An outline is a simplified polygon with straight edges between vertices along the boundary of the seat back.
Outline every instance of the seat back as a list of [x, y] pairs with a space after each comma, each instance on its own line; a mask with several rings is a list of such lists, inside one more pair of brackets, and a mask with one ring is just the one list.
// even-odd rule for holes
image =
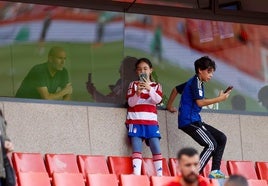
[[[205, 167], [204, 168], [201, 174], [203, 175], [201, 176], [207, 177], [208, 177], [208, 176], [211, 171], [212, 164], [212, 160], [209, 160]], [[221, 164], [220, 168], [223, 173], [227, 176], [229, 175], [227, 168], [227, 161], [223, 160], [221, 160]]]
[[[114, 174], [87, 174], [86, 178], [87, 180], [88, 186], [108, 186], [106, 185], [113, 186], [118, 186], [118, 180], [116, 175]], [[107, 184], [108, 183], [110, 184]]]
[[171, 176], [175, 176], [181, 173], [179, 171], [178, 168], [178, 159], [176, 158], [169, 158], [169, 167], [171, 175]]
[[171, 182], [175, 180], [177, 178], [174, 176], [160, 176], [162, 177], [156, 176], [152, 176], [150, 177], [151, 181], [151, 186], [161, 186], [166, 185]]
[[85, 186], [85, 182], [82, 174], [80, 173], [76, 173], [58, 172], [54, 172], [52, 176], [52, 186]]
[[78, 168], [76, 155], [72, 154], [45, 154], [45, 161], [47, 166], [48, 172], [50, 176], [51, 177], [54, 172], [62, 172], [75, 173], [79, 173], [79, 168]]
[[268, 183], [268, 162], [262, 162], [258, 161], [255, 163], [256, 167], [256, 172], [259, 179], [262, 179], [267, 180]]
[[51, 186], [50, 179], [47, 173], [45, 172], [18, 172], [18, 184], [21, 186]]
[[249, 186], [267, 186], [268, 185], [266, 180], [251, 179], [248, 179], [248, 182]]
[[254, 162], [252, 161], [234, 161], [228, 160], [227, 163], [227, 168], [229, 172], [230, 175], [235, 174], [240, 174], [244, 176], [248, 179], [258, 179], [257, 176], [255, 169]]
[[31, 153], [17, 152], [13, 152], [12, 157], [13, 165], [15, 172], [42, 172], [46, 173], [47, 172], [42, 154], [40, 153]]
[[108, 156], [107, 161], [108, 166], [110, 170], [110, 173], [116, 174], [119, 179], [119, 174], [132, 174], [133, 172], [132, 161], [132, 157], [128, 156]]
[[120, 182], [121, 186], [150, 186], [150, 181], [148, 176], [146, 175], [135, 175], [131, 174], [125, 175], [127, 174], [121, 174], [120, 177]]
[[[153, 159], [151, 158], [143, 158], [142, 161], [141, 171], [143, 175], [146, 175], [150, 177], [151, 176], [155, 176], [157, 175], [156, 172], [154, 165]], [[163, 176], [171, 176], [170, 171], [168, 166], [167, 161], [164, 157], [162, 160], [162, 167], [163, 171], [162, 169]]]
[[86, 175], [89, 174], [109, 174], [109, 171], [108, 166], [106, 161], [106, 157], [101, 155], [78, 155], [77, 158], [78, 166], [80, 170], [81, 174], [82, 172], [85, 179], [86, 177]]

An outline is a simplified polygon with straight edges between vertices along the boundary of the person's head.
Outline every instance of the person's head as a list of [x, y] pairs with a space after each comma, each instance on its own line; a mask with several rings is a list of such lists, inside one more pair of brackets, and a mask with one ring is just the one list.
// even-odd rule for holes
[[151, 80], [151, 74], [153, 71], [152, 64], [150, 60], [146, 58], [141, 58], [139, 59], [138, 59], [135, 65], [135, 67], [137, 75], [143, 74], [147, 74], [147, 77], [150, 77]]
[[267, 85], [263, 87], [259, 90], [258, 95], [259, 102], [263, 105], [261, 106], [264, 106], [267, 110], [268, 108], [268, 85]]
[[195, 182], [198, 181], [199, 170], [199, 155], [197, 150], [193, 148], [189, 147], [185, 147], [187, 148], [183, 148], [179, 151], [177, 156], [178, 160], [178, 167], [184, 181], [185, 182], [190, 184]]
[[212, 78], [213, 74], [216, 70], [216, 65], [214, 61], [207, 56], [203, 56], [195, 61], [194, 64], [195, 68], [195, 72], [198, 76], [200, 80], [206, 82], [210, 80]]
[[58, 71], [63, 70], [64, 65], [66, 60], [66, 53], [64, 49], [60, 47], [53, 47], [49, 50], [48, 57], [48, 63], [51, 70], [55, 71], [60, 70]]
[[245, 98], [241, 95], [236, 95], [234, 96], [233, 96], [231, 100], [232, 108], [233, 110], [237, 110], [242, 111], [246, 110], [246, 102]]
[[248, 184], [247, 180], [244, 176], [240, 175], [231, 175], [225, 182], [224, 186], [248, 186]]
[[135, 65], [138, 59], [134, 57], [128, 56], [124, 58], [121, 64], [119, 71], [120, 75], [122, 79], [129, 80], [133, 81], [137, 79], [137, 75], [135, 69]]

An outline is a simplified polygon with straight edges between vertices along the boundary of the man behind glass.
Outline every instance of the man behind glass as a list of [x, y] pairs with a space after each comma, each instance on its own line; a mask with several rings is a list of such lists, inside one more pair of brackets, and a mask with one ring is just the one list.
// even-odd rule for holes
[[66, 59], [66, 53], [64, 49], [60, 47], [52, 47], [48, 54], [48, 58], [47, 62], [40, 64], [34, 66], [29, 72], [22, 82], [15, 96], [15, 97], [22, 98], [44, 99], [49, 100], [70, 100], [72, 92], [72, 86], [69, 80], [69, 76], [67, 71], [64, 66]]

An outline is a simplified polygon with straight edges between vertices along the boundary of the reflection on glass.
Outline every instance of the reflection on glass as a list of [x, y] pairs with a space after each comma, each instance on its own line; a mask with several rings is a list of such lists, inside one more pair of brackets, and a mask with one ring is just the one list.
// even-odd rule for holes
[[109, 85], [110, 92], [106, 95], [97, 90], [98, 89], [94, 86], [94, 82], [92, 80], [92, 75], [90, 72], [88, 75], [87, 87], [88, 93], [92, 95], [94, 100], [97, 102], [102, 102], [120, 104], [126, 104], [126, 95], [128, 88], [128, 86], [132, 81], [137, 80], [137, 76], [135, 70], [135, 63], [137, 62], [137, 58], [127, 56], [129, 57], [124, 58], [119, 69], [120, 77], [114, 84]]
[[[15, 96], [23, 80], [30, 69], [41, 61], [46, 61], [49, 50], [52, 46], [60, 46], [65, 49], [68, 56], [66, 65], [72, 85], [73, 90], [72, 95], [72, 100], [77, 101], [94, 101], [92, 97], [88, 93], [85, 83], [87, 80], [87, 73], [94, 73], [95, 84], [103, 94], [109, 90], [104, 88], [109, 84], [113, 84], [118, 77], [117, 71], [123, 56], [123, 14], [116, 12], [96, 11], [83, 9], [41, 5], [35, 4], [17, 3], [0, 1], [0, 40], [1, 50], [0, 54], [1, 60], [1, 79], [5, 79], [4, 84], [5, 89], [0, 90], [0, 96]], [[101, 77], [103, 73], [107, 73], [106, 79]], [[19, 97], [38, 97], [28, 95]]]
[[[0, 96], [14, 97], [27, 73], [35, 65], [46, 61], [49, 50], [52, 46], [62, 46], [68, 56], [66, 66], [73, 89], [72, 96], [72, 101], [100, 102], [87, 87], [92, 84], [96, 91], [105, 97], [116, 91], [115, 87], [119, 87], [121, 76], [118, 72], [123, 56], [132, 56], [136, 58], [145, 57], [152, 61], [155, 69], [157, 80], [163, 87], [164, 98], [168, 95], [174, 86], [187, 80], [192, 74], [192, 62], [199, 57], [207, 55], [214, 59], [219, 67], [215, 73], [212, 81], [206, 88], [206, 97], [213, 97], [230, 85], [235, 86], [231, 96], [242, 95], [246, 101], [246, 111], [266, 112], [265, 106], [259, 106], [258, 91], [268, 83], [268, 26], [246, 24], [161, 16], [136, 14], [125, 14], [117, 12], [96, 11], [84, 9], [62, 7], [0, 1], [0, 60], [1, 65], [0, 74], [3, 87], [0, 91]], [[232, 110], [231, 97], [225, 102], [218, 105], [219, 110]], [[103, 102], [116, 103], [110, 99]], [[87, 80], [89, 72], [91, 76], [91, 81]]]
[[263, 87], [258, 91], [258, 97], [259, 101], [263, 107], [265, 107], [268, 111], [268, 85], [267, 85]]
[[244, 97], [244, 96], [238, 94], [231, 97], [232, 110], [245, 111], [246, 109], [246, 101]]
[[69, 80], [69, 76], [66, 68], [64, 67], [66, 59], [66, 53], [64, 49], [60, 47], [52, 47], [48, 54], [47, 62], [40, 64], [38, 64], [31, 68], [31, 69], [22, 82], [15, 96], [19, 98], [45, 99], [50, 100], [70, 100], [72, 92], [72, 86]]
[[[237, 105], [240, 109], [248, 111], [256, 111], [261, 112], [265, 111], [264, 107], [260, 106], [257, 99], [258, 90], [267, 83], [268, 55], [267, 39], [268, 37], [268, 26], [254, 25], [226, 22], [193, 19], [169, 17], [150, 15], [130, 14], [126, 14], [125, 39], [124, 46], [125, 54], [137, 57], [145, 56], [153, 59], [154, 66], [157, 70], [157, 74], [159, 81], [163, 86], [164, 94], [168, 96], [175, 85], [183, 82], [191, 76], [192, 72], [192, 67], [194, 59], [207, 55], [212, 57], [219, 67], [215, 73], [213, 79], [212, 84], [207, 86], [206, 97], [210, 97], [217, 96], [220, 90], [224, 90], [227, 86], [232, 85], [235, 87], [231, 94], [230, 98], [226, 102], [218, 104], [217, 109], [222, 110], [233, 110], [231, 97], [238, 94], [244, 97], [246, 105], [246, 109], [242, 108], [243, 101], [239, 101], [240, 106]], [[161, 63], [158, 63], [153, 54], [151, 48], [152, 41], [155, 36], [155, 31], [160, 24], [161, 26]]]

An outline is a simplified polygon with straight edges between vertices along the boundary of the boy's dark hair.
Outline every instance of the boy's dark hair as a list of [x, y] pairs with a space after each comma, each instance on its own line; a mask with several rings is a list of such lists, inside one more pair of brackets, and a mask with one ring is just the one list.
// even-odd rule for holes
[[180, 149], [177, 155], [177, 159], [179, 159], [177, 160], [182, 159], [180, 158], [184, 155], [191, 157], [195, 155], [198, 155], [198, 151], [195, 149], [191, 147], [184, 147], [186, 148], [182, 148], [181, 151]]
[[235, 174], [233, 175], [231, 175], [226, 182], [232, 184], [230, 185], [243, 186], [248, 186], [248, 184], [247, 180], [244, 176]]
[[195, 69], [195, 73], [198, 74], [198, 69], [204, 70], [209, 69], [214, 69], [212, 70], [216, 71], [216, 65], [214, 61], [207, 56], [204, 56], [198, 59], [194, 62]]

